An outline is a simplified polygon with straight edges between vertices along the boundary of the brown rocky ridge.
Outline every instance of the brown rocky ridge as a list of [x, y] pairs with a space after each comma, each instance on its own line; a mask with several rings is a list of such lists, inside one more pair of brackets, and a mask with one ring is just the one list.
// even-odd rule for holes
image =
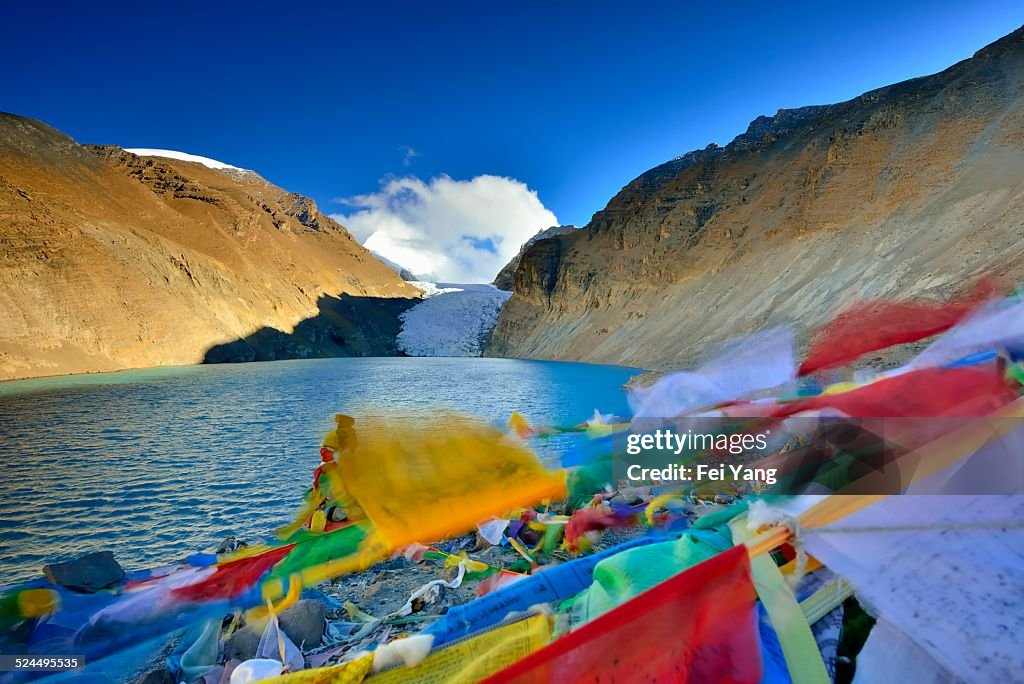
[[554, 226], [541, 230], [522, 245], [519, 251], [498, 273], [492, 283], [496, 288], [507, 291], [511, 291], [513, 287], [514, 274], [524, 254], [528, 248], [540, 240], [565, 234], [578, 229], [574, 224], [564, 226]]
[[83, 146], [42, 122], [0, 113], [0, 380], [37, 376], [216, 361], [328, 356], [398, 354], [393, 341], [400, 325], [396, 315], [415, 302], [419, 292], [369, 253], [342, 227], [319, 211], [310, 199], [279, 189], [252, 171], [211, 169], [201, 164], [160, 157], [140, 157], [116, 147]]
[[504, 308], [490, 342], [490, 355], [587, 361], [664, 369], [690, 365], [709, 355], [721, 341], [776, 324], [792, 323], [801, 336], [828, 320], [842, 304], [857, 296], [947, 298], [984, 274], [1015, 285], [1024, 278], [1024, 31], [1020, 29], [943, 72], [871, 91], [844, 103], [780, 111], [773, 117], [760, 117], [729, 144], [691, 152], [647, 172], [628, 184], [581, 230], [535, 243], [524, 255], [514, 275], [514, 294]]

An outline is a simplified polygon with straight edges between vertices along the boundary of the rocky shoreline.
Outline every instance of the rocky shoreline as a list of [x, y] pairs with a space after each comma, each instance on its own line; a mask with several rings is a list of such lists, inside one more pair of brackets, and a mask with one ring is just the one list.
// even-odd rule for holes
[[[277, 615], [281, 631], [300, 649], [306, 668], [335, 664], [361, 651], [372, 650], [395, 639], [417, 634], [452, 609], [466, 604], [493, 589], [491, 578], [463, 572], [453, 561], [462, 559], [507, 573], [530, 572], [530, 563], [510, 545], [492, 545], [479, 532], [441, 541], [429, 546], [415, 545], [361, 572], [346, 575], [304, 591], [300, 599]], [[241, 613], [225, 616], [223, 645], [219, 661], [221, 677], [212, 681], [227, 682], [235, 665], [258, 656], [260, 642], [269, 621], [266, 617], [246, 621]], [[136, 684], [172, 684], [176, 680], [167, 667], [167, 658], [187, 647], [188, 634], [175, 636], [164, 649], [136, 674], [126, 680]], [[651, 533], [651, 529], [639, 523], [590, 535], [597, 542], [592, 550], [596, 552], [616, 547]], [[617, 503], [627, 502], [638, 506], [650, 502], [654, 496], [650, 488], [632, 488], [627, 492], [607, 496]], [[536, 557], [535, 574], [574, 558], [562, 550]], [[691, 520], [720, 508], [709, 501], [705, 506], [686, 506], [685, 513]], [[430, 584], [437, 588], [422, 598], [412, 598]], [[440, 554], [448, 555], [448, 561], [435, 557]]]
[[[281, 631], [300, 648], [307, 667], [321, 667], [339, 662], [352, 654], [372, 649], [396, 639], [418, 633], [453, 608], [477, 599], [483, 579], [464, 579], [455, 589], [441, 585], [437, 597], [428, 602], [413, 602], [414, 612], [406, 616], [394, 616], [417, 590], [436, 580], [453, 580], [458, 574], [455, 567], [428, 560], [417, 561], [398, 555], [361, 572], [347, 575], [303, 592], [303, 597], [278, 616]], [[221, 682], [227, 682], [234, 667], [242, 662], [256, 657], [262, 635], [267, 625], [266, 619], [233, 625], [234, 616], [225, 616], [225, 629], [232, 630], [223, 645]], [[445, 549], [466, 551], [469, 559], [508, 571], [522, 562], [522, 557], [511, 548], [495, 546], [479, 549], [480, 535], [467, 535], [436, 545]], [[167, 658], [184, 645], [180, 636], [173, 639], [139, 672], [125, 680], [137, 684], [175, 684], [176, 680], [166, 666]], [[610, 548], [647, 534], [646, 528], [636, 526], [607, 532], [600, 549]]]

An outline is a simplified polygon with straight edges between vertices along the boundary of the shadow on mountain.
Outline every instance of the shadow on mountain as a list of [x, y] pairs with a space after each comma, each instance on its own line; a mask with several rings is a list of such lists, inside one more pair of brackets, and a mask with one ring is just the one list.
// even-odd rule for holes
[[299, 323], [291, 334], [274, 328], [264, 327], [243, 338], [211, 347], [204, 356], [204, 363], [230, 363], [310, 358], [385, 356], [404, 356], [397, 348], [396, 339], [401, 327], [399, 315], [420, 301], [420, 299], [364, 297], [343, 294], [339, 297], [323, 295], [318, 301], [318, 314]]

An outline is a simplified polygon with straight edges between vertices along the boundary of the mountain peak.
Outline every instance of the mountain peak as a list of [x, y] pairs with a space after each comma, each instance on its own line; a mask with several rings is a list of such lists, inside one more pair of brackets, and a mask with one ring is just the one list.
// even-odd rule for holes
[[529, 247], [542, 240], [566, 234], [579, 229], [574, 225], [566, 225], [562, 226], [553, 226], [539, 231], [522, 245], [518, 253], [499, 272], [492, 283], [497, 289], [511, 291], [513, 286], [513, 278], [516, 270], [523, 256]]

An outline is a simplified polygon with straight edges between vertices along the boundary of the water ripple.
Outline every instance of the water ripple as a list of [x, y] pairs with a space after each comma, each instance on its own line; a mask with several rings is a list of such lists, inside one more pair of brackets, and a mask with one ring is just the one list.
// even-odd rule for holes
[[[422, 417], [442, 408], [455, 408], [503, 423], [514, 408], [530, 417], [557, 423], [582, 421], [596, 409], [623, 412], [626, 406], [620, 387], [634, 371], [621, 368], [498, 359], [393, 358], [389, 359], [334, 359], [160, 369], [0, 383], [0, 585], [37, 576], [42, 564], [109, 548], [127, 569], [162, 564], [217, 545], [228, 533], [254, 541], [288, 521], [319, 460], [318, 445], [337, 411], [354, 414], [387, 408]], [[552, 459], [567, 442], [554, 438], [538, 446]]]

